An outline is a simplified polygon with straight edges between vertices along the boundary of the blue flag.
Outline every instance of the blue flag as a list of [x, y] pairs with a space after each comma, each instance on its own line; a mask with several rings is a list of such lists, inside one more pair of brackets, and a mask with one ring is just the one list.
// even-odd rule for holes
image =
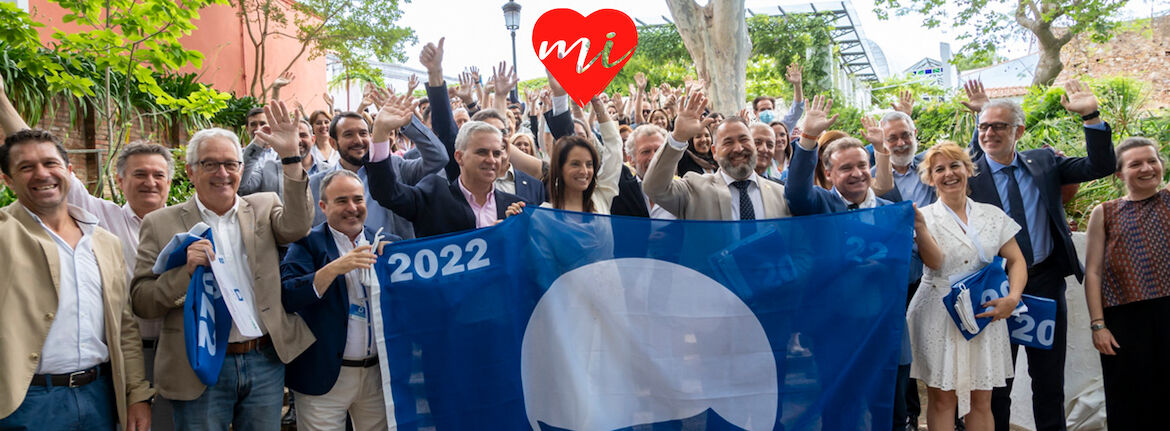
[[905, 203], [869, 210], [787, 219], [736, 222], [670, 221], [595, 215], [533, 208], [494, 227], [392, 244], [380, 257], [376, 268], [381, 289], [375, 290], [375, 322], [389, 423], [400, 430], [476, 430], [480, 429], [613, 430], [649, 425], [656, 429], [758, 430], [881, 429], [889, 427], [904, 315], [913, 221], [912, 205]]
[[[216, 383], [226, 355], [226, 346], [232, 325], [231, 317], [210, 268], [206, 266], [197, 266], [191, 278], [183, 307], [184, 317], [184, 338], [187, 358], [194, 372], [203, 384], [211, 386]], [[187, 233], [176, 234], [160, 253], [152, 270], [156, 274], [161, 274], [166, 271], [186, 264], [187, 248], [195, 242], [204, 239], [214, 242], [211, 229], [201, 221]]]

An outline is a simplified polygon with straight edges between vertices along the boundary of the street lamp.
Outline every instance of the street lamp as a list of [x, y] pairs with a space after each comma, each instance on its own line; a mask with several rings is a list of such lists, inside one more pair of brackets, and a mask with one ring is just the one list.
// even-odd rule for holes
[[[510, 0], [502, 6], [507, 30], [511, 32], [513, 61], [513, 67], [517, 68], [516, 51], [516, 31], [519, 27], [521, 5], [513, 0]], [[518, 102], [518, 86], [511, 89], [511, 98], [513, 102]], [[501, 73], [505, 73], [503, 70]]]

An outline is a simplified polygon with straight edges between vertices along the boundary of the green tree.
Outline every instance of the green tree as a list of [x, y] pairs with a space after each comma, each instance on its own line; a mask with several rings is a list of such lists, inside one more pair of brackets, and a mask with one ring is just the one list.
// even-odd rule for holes
[[[1040, 58], [1034, 73], [1033, 85], [1051, 85], [1063, 69], [1059, 51], [1077, 34], [1088, 33], [1096, 43], [1107, 41], [1118, 24], [1114, 14], [1129, 0], [975, 0], [957, 3], [944, 0], [878, 0], [873, 11], [882, 19], [888, 19], [890, 11], [901, 17], [913, 13], [923, 15], [925, 27], [932, 28], [942, 26], [968, 29], [959, 37], [968, 41], [962, 50], [968, 52], [985, 52], [1013, 37], [1029, 33], [1035, 36], [1040, 52]], [[1006, 14], [999, 10], [1010, 10]]]
[[997, 49], [994, 44], [990, 44], [975, 50], [963, 50], [953, 56], [950, 62], [959, 71], [966, 71], [986, 67], [1006, 61], [1006, 57], [999, 55]]
[[405, 61], [404, 49], [406, 45], [417, 41], [413, 29], [394, 24], [402, 15], [398, 0], [299, 0], [291, 3], [291, 10], [287, 10], [289, 2], [282, 0], [232, 0], [243, 20], [257, 60], [252, 67], [252, 79], [249, 85], [249, 95], [261, 101], [265, 101], [272, 83], [265, 80], [270, 64], [267, 60], [268, 44], [274, 35], [295, 40], [301, 45], [298, 52], [288, 63], [279, 66], [274, 76], [282, 75], [303, 58], [314, 59], [330, 53], [337, 56], [343, 69], [353, 76], [381, 75], [381, 71], [369, 66], [367, 60], [372, 57], [385, 62]]

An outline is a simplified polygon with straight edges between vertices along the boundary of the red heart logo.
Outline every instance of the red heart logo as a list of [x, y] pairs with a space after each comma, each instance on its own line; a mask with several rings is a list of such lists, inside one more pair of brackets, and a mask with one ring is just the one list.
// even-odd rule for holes
[[544, 13], [534, 24], [532, 40], [537, 56], [574, 101], [582, 107], [605, 89], [632, 56], [637, 44], [638, 36], [634, 22], [623, 12], [612, 9], [601, 9], [586, 17], [571, 9], [559, 8]]

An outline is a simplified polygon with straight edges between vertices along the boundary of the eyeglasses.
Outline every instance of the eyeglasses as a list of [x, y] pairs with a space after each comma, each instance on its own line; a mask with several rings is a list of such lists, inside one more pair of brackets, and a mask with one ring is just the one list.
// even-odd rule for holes
[[977, 127], [980, 132], [984, 132], [990, 129], [994, 131], [999, 132], [1003, 131], [1013, 126], [1013, 124], [1004, 122], [994, 122], [990, 123], [980, 123]]
[[899, 135], [890, 135], [886, 137], [886, 142], [893, 143], [900, 141], [907, 141], [907, 142], [911, 141], [913, 136], [908, 132], [904, 132]]
[[649, 110], [645, 110], [645, 109], [641, 112], [645, 115], [647, 115], [651, 113], [653, 111]]
[[234, 173], [239, 171], [243, 164], [241, 161], [224, 161], [222, 162], [205, 160], [203, 161], [199, 161], [198, 164], [203, 172], [208, 173], [213, 173], [218, 172], [221, 166], [222, 166], [227, 173]]

